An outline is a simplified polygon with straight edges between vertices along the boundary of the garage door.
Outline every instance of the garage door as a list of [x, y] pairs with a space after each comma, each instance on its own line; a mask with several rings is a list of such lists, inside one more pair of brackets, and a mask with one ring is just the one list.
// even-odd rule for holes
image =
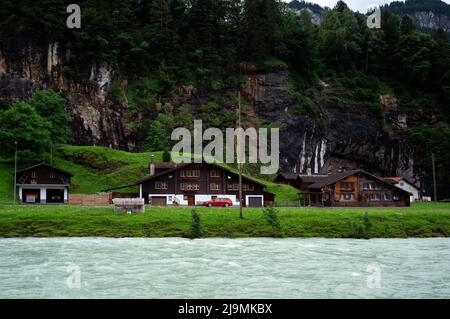
[[152, 197], [151, 200], [151, 205], [156, 206], [167, 206], [167, 202], [166, 197]]
[[264, 206], [262, 204], [262, 198], [260, 197], [250, 197], [248, 198], [249, 206], [250, 207], [260, 207]]

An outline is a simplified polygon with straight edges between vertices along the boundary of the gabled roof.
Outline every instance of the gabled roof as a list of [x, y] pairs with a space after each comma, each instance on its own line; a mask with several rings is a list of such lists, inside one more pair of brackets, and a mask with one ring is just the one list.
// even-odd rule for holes
[[42, 162], [42, 163], [37, 164], [21, 170], [17, 171], [17, 174], [25, 172], [38, 167], [45, 166], [63, 173], [70, 176], [74, 176], [73, 175], [72, 173], [62, 169], [56, 167], [46, 163]]
[[362, 170], [354, 170], [350, 171], [346, 171], [338, 173], [331, 174], [325, 177], [316, 180], [312, 185], [308, 186], [308, 188], [314, 189], [318, 189], [328, 185], [333, 184], [338, 181], [345, 178], [358, 173], [363, 172]]
[[298, 174], [296, 173], [281, 172], [277, 175], [276, 180], [279, 177], [281, 177], [287, 180], [297, 180], [298, 176]]
[[410, 193], [388, 182], [381, 178], [367, 172], [363, 170], [351, 170], [353, 171], [348, 171], [332, 174], [325, 178], [313, 184], [308, 187], [310, 189], [320, 189], [324, 187], [325, 186], [333, 184], [340, 180], [356, 174], [364, 174], [371, 177], [376, 180], [384, 184], [387, 184], [401, 192], [412, 195]]
[[404, 178], [400, 177], [385, 177], [387, 178], [383, 178], [383, 180], [390, 182], [392, 181], [393, 182], [399, 182]]
[[171, 169], [179, 167], [182, 164], [168, 163], [149, 163], [149, 166], [153, 164], [156, 170], [157, 169]]
[[323, 179], [328, 177], [330, 175], [298, 175], [298, 177], [303, 183], [307, 184], [311, 184], [322, 181]]
[[397, 184], [398, 183], [402, 181], [404, 181], [411, 185], [412, 186], [419, 190], [420, 188], [413, 182], [407, 178], [403, 177], [386, 177], [382, 179], [388, 182]]

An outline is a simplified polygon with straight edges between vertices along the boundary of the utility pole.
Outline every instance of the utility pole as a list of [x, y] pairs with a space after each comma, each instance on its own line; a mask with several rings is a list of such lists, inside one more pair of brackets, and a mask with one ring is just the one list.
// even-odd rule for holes
[[433, 179], [434, 197], [434, 201], [436, 201], [438, 200], [437, 195], [437, 189], [436, 174], [435, 159], [435, 155], [436, 154], [432, 153], [432, 163]]
[[17, 174], [17, 141], [14, 142], [15, 146], [15, 159], [14, 176], [14, 185], [13, 200], [15, 204], [16, 202], [16, 188], [17, 182], [16, 178]]
[[[242, 163], [240, 163], [239, 159], [239, 155], [238, 157], [239, 179], [239, 189], [240, 209], [240, 218], [243, 219], [243, 205], [242, 200], [243, 202], [242, 193]], [[239, 91], [238, 94], [238, 128], [241, 128], [241, 96]]]

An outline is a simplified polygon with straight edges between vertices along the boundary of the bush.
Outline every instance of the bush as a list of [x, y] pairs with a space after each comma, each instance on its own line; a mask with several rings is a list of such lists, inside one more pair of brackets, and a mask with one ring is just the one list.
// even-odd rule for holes
[[373, 225], [369, 217], [367, 211], [364, 215], [362, 223], [358, 223], [354, 222], [349, 223], [350, 234], [349, 238], [370, 239], [369, 232]]
[[164, 163], [170, 163], [171, 161], [171, 153], [166, 149], [165, 149], [162, 155], [162, 159]]
[[194, 238], [201, 238], [202, 234], [201, 221], [200, 216], [194, 208], [192, 211], [192, 216], [191, 233], [191, 237]]
[[282, 229], [277, 209], [276, 209], [272, 206], [269, 207], [264, 209], [263, 212], [268, 224], [271, 226], [273, 233], [273, 237], [282, 237]]

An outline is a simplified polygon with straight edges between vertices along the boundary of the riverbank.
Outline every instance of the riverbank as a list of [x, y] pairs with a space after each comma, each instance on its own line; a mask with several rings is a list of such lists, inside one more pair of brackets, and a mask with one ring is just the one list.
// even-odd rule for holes
[[[278, 213], [282, 231], [276, 233], [269, 225], [261, 209], [244, 209], [244, 220], [239, 219], [239, 210], [232, 208], [228, 209], [214, 208], [196, 208], [201, 218], [202, 237], [220, 237], [233, 238], [282, 236], [287, 237], [368, 238], [443, 237], [450, 237], [450, 204], [419, 204], [409, 208], [336, 208], [332, 209], [310, 208], [279, 208]], [[46, 206], [17, 206], [5, 205], [0, 207], [0, 237], [10, 238], [15, 237], [189, 237], [191, 233], [191, 208], [171, 208], [147, 207], [144, 215], [115, 215], [112, 207]], [[363, 218], [367, 212], [368, 219]]]

